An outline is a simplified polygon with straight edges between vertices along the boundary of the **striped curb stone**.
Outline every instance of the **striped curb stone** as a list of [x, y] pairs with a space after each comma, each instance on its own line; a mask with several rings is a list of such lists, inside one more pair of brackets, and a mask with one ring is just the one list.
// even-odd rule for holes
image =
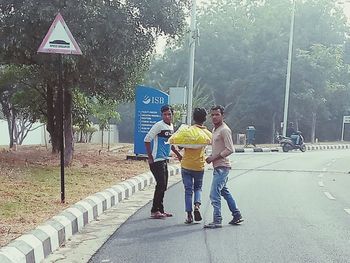
[[[349, 144], [331, 145], [309, 145], [311, 144], [306, 145], [306, 151], [319, 150], [325, 150], [344, 149], [350, 149], [350, 145]], [[280, 147], [268, 148], [254, 147], [256, 148], [235, 148], [235, 153], [257, 152], [281, 152], [282, 150], [282, 148]]]
[[338, 145], [306, 145], [306, 149], [309, 150], [326, 150], [343, 149], [350, 149], [350, 145], [348, 144], [340, 144]]
[[[22, 235], [4, 247], [0, 248], [0, 263], [38, 263], [60, 247], [74, 235], [80, 231], [86, 225], [110, 208], [116, 205], [125, 199], [155, 182], [154, 178], [151, 172], [146, 172], [124, 181], [102, 191], [94, 194], [76, 203], [28, 233]], [[168, 165], [169, 176], [174, 176], [180, 174], [180, 165]]]
[[269, 148], [265, 147], [263, 148], [259, 147], [255, 147], [253, 148], [235, 148], [235, 153], [239, 153], [252, 152], [269, 152], [278, 151], [278, 149], [276, 148]]

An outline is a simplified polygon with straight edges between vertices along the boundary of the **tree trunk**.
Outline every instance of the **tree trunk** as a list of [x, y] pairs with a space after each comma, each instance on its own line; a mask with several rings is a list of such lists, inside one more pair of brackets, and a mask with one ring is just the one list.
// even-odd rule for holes
[[274, 145], [276, 137], [276, 117], [277, 113], [275, 112], [272, 117], [272, 134], [271, 134], [272, 136], [271, 141]]
[[12, 116], [11, 105], [9, 101], [9, 98], [10, 96], [8, 92], [2, 92], [4, 93], [0, 93], [0, 101], [3, 114], [6, 119], [8, 127], [8, 132], [10, 141], [9, 145], [10, 149], [13, 148], [14, 144], [13, 135], [13, 126], [12, 122], [13, 118]]
[[102, 147], [103, 149], [104, 141], [104, 129], [101, 129], [102, 138], [101, 136], [102, 143]]
[[49, 132], [51, 141], [52, 149], [52, 153], [58, 153], [60, 148], [59, 139], [57, 135], [58, 125], [57, 120], [57, 116], [55, 110], [55, 91], [52, 83], [48, 83], [47, 86], [46, 92], [47, 98], [46, 97], [47, 107], [47, 131]]
[[8, 120], [9, 130], [10, 146], [9, 144], [10, 149], [14, 149], [16, 143], [14, 135], [15, 131], [16, 123], [15, 124], [16, 118], [16, 117], [13, 110], [12, 111], [10, 104], [8, 108], [9, 109], [8, 114]]
[[16, 140], [18, 145], [22, 145], [22, 144], [24, 140], [27, 136], [30, 130], [31, 131], [38, 129], [38, 127], [33, 129], [32, 128], [34, 123], [27, 119], [22, 116], [21, 115], [19, 119], [18, 117], [18, 127], [16, 136]]
[[71, 88], [66, 87], [65, 90], [64, 107], [65, 123], [64, 121], [65, 141], [65, 167], [69, 166], [72, 162], [73, 158], [74, 146], [73, 132], [72, 121], [72, 93]]
[[313, 112], [312, 115], [311, 131], [311, 143], [314, 143], [315, 141], [315, 133], [316, 129], [317, 113], [315, 112]]

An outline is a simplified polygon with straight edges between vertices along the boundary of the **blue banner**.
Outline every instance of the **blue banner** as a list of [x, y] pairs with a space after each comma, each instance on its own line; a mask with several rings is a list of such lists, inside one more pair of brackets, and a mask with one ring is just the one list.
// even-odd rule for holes
[[143, 86], [136, 86], [135, 112], [134, 149], [134, 154], [138, 155], [141, 154], [146, 154], [146, 150], [144, 144], [144, 138], [153, 125], [155, 123], [162, 119], [160, 110], [162, 106], [169, 103], [169, 96], [165, 93], [154, 88]]

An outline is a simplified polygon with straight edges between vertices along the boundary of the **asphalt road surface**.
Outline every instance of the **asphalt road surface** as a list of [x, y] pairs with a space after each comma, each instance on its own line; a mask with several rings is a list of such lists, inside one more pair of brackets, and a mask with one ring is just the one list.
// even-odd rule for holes
[[203, 224], [212, 221], [212, 208], [208, 197], [213, 170], [208, 170], [205, 174], [201, 211], [204, 220], [200, 224], [184, 225], [185, 214], [184, 209], [184, 190], [181, 182], [166, 191], [165, 205], [167, 210], [173, 212], [176, 216], [162, 220], [149, 219], [151, 204], [146, 205], [122, 225], [90, 260], [91, 263], [104, 262], [218, 262], [279, 262], [350, 262], [350, 173], [350, 152], [345, 150], [307, 152], [232, 154], [233, 168], [229, 176], [228, 186], [235, 198], [245, 220], [241, 225], [233, 226], [227, 223], [232, 219], [227, 206], [223, 201], [223, 227], [219, 229], [203, 229]]

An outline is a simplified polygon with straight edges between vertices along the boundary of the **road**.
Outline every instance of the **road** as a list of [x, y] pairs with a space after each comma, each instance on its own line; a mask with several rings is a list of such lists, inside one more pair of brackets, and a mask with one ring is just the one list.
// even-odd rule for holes
[[184, 225], [184, 192], [182, 182], [167, 190], [165, 202], [167, 209], [175, 214], [175, 217], [164, 220], [149, 220], [150, 204], [141, 209], [116, 231], [105, 244], [91, 259], [90, 263], [106, 262], [245, 262], [350, 262], [350, 173], [350, 152], [346, 150], [320, 151], [280, 153], [257, 153], [232, 155], [233, 167], [228, 184], [245, 219], [244, 223], [238, 226], [233, 226], [226, 224], [232, 219], [225, 203], [223, 203], [223, 229], [203, 229], [203, 224], [212, 221], [212, 209], [208, 197], [212, 170], [206, 171], [203, 192], [202, 214], [205, 222], [192, 225]]

